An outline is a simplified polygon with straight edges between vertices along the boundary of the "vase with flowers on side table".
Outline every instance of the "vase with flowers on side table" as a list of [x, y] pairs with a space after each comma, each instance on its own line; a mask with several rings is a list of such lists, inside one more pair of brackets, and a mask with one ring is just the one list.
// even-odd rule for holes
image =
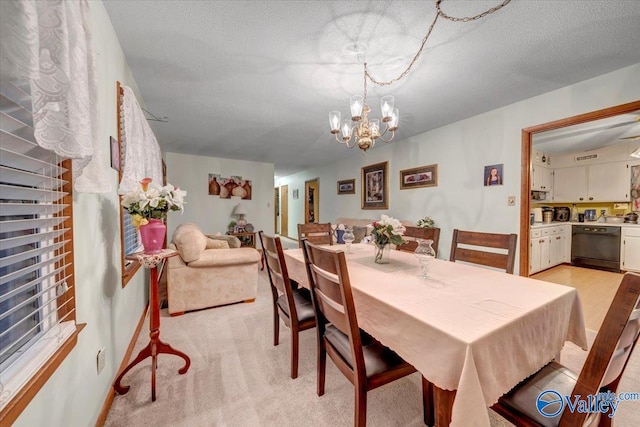
[[393, 244], [397, 246], [405, 243], [403, 236], [405, 228], [399, 220], [385, 215], [381, 215], [381, 220], [372, 223], [372, 234], [374, 246], [374, 261], [378, 264], [388, 264], [390, 261], [390, 245]]

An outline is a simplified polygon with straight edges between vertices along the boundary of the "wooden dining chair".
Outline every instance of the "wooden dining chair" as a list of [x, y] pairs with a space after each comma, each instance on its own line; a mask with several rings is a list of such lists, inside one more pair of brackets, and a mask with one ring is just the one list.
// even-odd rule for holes
[[259, 235], [267, 268], [272, 293], [274, 316], [274, 346], [279, 345], [279, 319], [281, 318], [285, 324], [291, 331], [291, 378], [295, 379], [298, 375], [299, 341], [299, 332], [313, 328], [316, 324], [310, 293], [308, 289], [300, 287], [294, 282], [289, 279], [280, 238], [267, 236], [260, 230]]
[[[515, 262], [515, 255], [517, 240], [517, 234], [501, 234], [465, 231], [454, 229], [453, 234], [449, 261], [460, 261], [503, 269], [509, 274], [513, 274]], [[479, 248], [489, 248], [503, 250], [507, 251], [500, 253], [493, 251], [480, 250]], [[459, 247], [460, 243], [466, 247]], [[471, 248], [465, 246], [470, 246], [477, 247]]]
[[303, 248], [302, 239], [306, 239], [313, 244], [326, 244], [333, 245], [333, 233], [330, 223], [321, 224], [311, 223], [306, 224], [298, 224], [298, 236], [300, 248]]
[[404, 235], [405, 239], [405, 243], [396, 247], [396, 249], [408, 252], [414, 252], [418, 245], [416, 239], [427, 239], [433, 241], [432, 247], [438, 254], [438, 248], [440, 229], [438, 228], [424, 228], [412, 226], [407, 226]]
[[[562, 406], [553, 403], [544, 408], [543, 412], [548, 415], [558, 412], [555, 416], [546, 417], [538, 412], [538, 398], [542, 391], [552, 390], [563, 396], [570, 396], [572, 403], [579, 394], [585, 400], [587, 396], [610, 392], [615, 394], [620, 380], [640, 334], [640, 274], [626, 272], [579, 375], [560, 364], [554, 361], [526, 380], [500, 399], [492, 408], [496, 412], [517, 426], [544, 426], [575, 427], [588, 425], [604, 427], [611, 427], [613, 420], [609, 416], [610, 412], [599, 414], [591, 414], [568, 410], [566, 404]], [[598, 415], [600, 418], [597, 424], [590, 417]]]
[[[366, 426], [367, 392], [381, 386], [416, 372], [415, 368], [406, 362], [393, 351], [359, 328], [356, 315], [345, 255], [342, 251], [335, 252], [305, 241], [303, 248], [308, 277], [312, 292], [312, 299], [316, 316], [318, 349], [318, 362], [317, 395], [322, 396], [325, 390], [326, 354], [355, 387], [355, 413], [354, 426]], [[431, 425], [433, 421], [433, 414], [430, 383], [423, 379], [422, 383], [423, 391], [424, 419], [427, 424]]]

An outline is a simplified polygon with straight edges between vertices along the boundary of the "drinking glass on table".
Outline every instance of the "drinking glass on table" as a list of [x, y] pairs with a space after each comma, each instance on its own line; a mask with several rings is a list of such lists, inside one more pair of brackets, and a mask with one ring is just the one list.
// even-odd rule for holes
[[436, 255], [435, 251], [431, 245], [433, 244], [433, 240], [427, 239], [416, 239], [418, 246], [415, 250], [414, 254], [419, 261], [420, 267], [420, 271], [417, 277], [425, 279], [428, 277], [428, 272], [429, 266], [433, 259], [435, 259]]
[[347, 253], [351, 253], [351, 246], [352, 242], [356, 239], [351, 228], [346, 228], [344, 233], [342, 239], [346, 245]]

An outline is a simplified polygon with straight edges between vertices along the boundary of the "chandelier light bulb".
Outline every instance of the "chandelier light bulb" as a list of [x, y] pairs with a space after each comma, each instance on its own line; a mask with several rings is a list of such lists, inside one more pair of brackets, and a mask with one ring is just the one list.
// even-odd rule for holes
[[398, 129], [399, 119], [399, 113], [398, 108], [394, 108], [389, 121], [387, 124], [388, 128], [390, 131], [394, 131]]
[[351, 116], [353, 121], [359, 121], [362, 117], [362, 112], [364, 104], [363, 100], [363, 96], [359, 95], [355, 95], [350, 98], [350, 104]]
[[341, 114], [339, 111], [331, 111], [329, 115], [331, 133], [336, 134], [340, 132]]
[[350, 140], [352, 135], [352, 129], [350, 120], [346, 119], [342, 121], [341, 132], [342, 139], [345, 143], [346, 142]]
[[388, 95], [381, 98], [381, 106], [382, 122], [389, 122], [392, 118], [392, 114], [394, 107], [394, 96]]

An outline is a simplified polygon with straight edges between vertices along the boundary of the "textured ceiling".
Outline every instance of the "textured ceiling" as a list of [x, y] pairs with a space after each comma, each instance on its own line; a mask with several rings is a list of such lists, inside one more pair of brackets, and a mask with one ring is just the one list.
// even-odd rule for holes
[[[359, 155], [358, 150], [348, 151], [329, 134], [328, 114], [332, 109], [347, 114], [349, 96], [363, 93], [362, 59], [349, 52], [353, 43], [366, 46], [365, 58], [373, 75], [380, 80], [397, 77], [417, 50], [435, 14], [435, 1], [142, 1], [104, 0], [105, 5], [148, 110], [169, 119], [168, 123], [150, 122], [164, 151], [275, 163], [278, 177], [344, 157]], [[570, 1], [514, 0], [503, 9], [483, 19], [465, 24], [439, 19], [423, 53], [408, 76], [390, 87], [368, 87], [373, 117], [379, 117], [379, 97], [393, 93], [400, 112], [400, 128], [394, 142], [523, 99], [640, 62], [640, 0]], [[443, 1], [442, 10], [451, 16], [470, 16], [501, 3], [497, 0], [487, 1]]]

